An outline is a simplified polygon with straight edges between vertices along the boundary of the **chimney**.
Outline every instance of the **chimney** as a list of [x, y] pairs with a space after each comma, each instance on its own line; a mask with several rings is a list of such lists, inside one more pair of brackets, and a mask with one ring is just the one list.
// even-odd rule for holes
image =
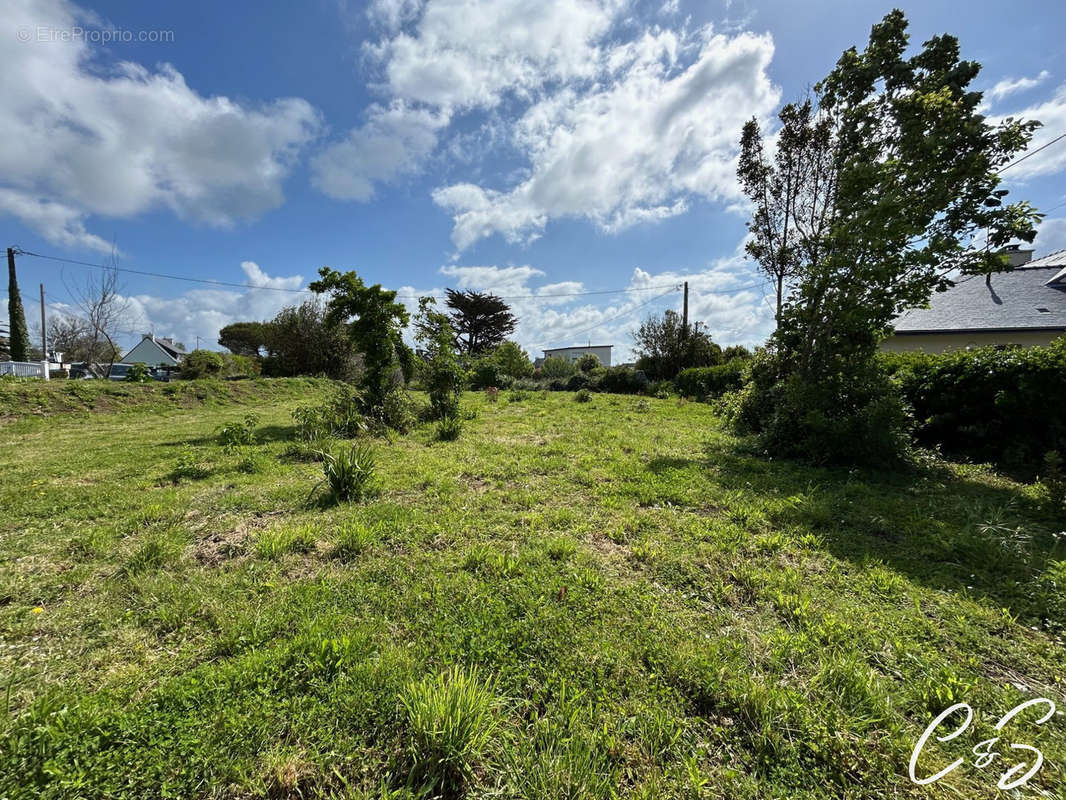
[[1010, 267], [1019, 267], [1031, 261], [1033, 253], [1033, 249], [1022, 249], [1022, 245], [1018, 244], [1011, 244], [1001, 249], [999, 253], [1007, 256]]

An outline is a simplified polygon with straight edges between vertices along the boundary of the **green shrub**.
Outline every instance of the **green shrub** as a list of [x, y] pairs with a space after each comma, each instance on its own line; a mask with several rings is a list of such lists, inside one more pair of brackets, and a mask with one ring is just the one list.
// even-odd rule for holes
[[577, 391], [585, 389], [590, 384], [590, 378], [585, 372], [577, 372], [567, 380], [565, 385], [567, 391]]
[[648, 394], [659, 399], [667, 399], [675, 389], [675, 387], [672, 381], [663, 379], [650, 383], [648, 390]]
[[457, 416], [446, 416], [439, 420], [436, 427], [436, 436], [439, 441], [453, 441], [459, 438], [462, 429], [463, 423], [461, 418]]
[[194, 379], [206, 377], [217, 376], [222, 373], [224, 365], [222, 355], [216, 352], [204, 350], [195, 350], [185, 356], [181, 366], [180, 377], [188, 379]]
[[514, 380], [511, 376], [506, 374], [501, 367], [490, 355], [476, 362], [472, 370], [470, 380], [470, 388], [476, 390], [494, 387], [505, 389], [510, 387]]
[[934, 355], [916, 353], [880, 355], [880, 361], [894, 377], [906, 402], [913, 407], [917, 423], [916, 439], [927, 446], [938, 446], [946, 453], [996, 465], [1031, 476], [1039, 472], [1044, 454], [1051, 449], [1066, 454], [1066, 416], [1056, 412], [1066, 394], [1066, 336], [1045, 347], [995, 349], [991, 347]]
[[209, 471], [201, 462], [197, 453], [189, 444], [183, 445], [176, 464], [171, 471], [169, 476], [172, 481], [177, 483], [184, 479], [197, 480], [208, 476]]
[[365, 412], [364, 396], [356, 387], [345, 383], [336, 383], [331, 395], [323, 404], [316, 406], [302, 406], [293, 410], [292, 415], [295, 426], [295, 435], [298, 440], [311, 442], [330, 437], [345, 438], [353, 438], [369, 430], [370, 423]]
[[322, 452], [324, 478], [312, 491], [312, 495], [322, 484], [329, 488], [330, 498], [335, 502], [357, 502], [372, 494], [376, 465], [373, 449], [368, 445], [355, 444], [348, 446], [343, 446], [332, 452]]
[[508, 393], [508, 400], [512, 403], [517, 403], [525, 401], [529, 398], [529, 394], [526, 390], [514, 389]]
[[1058, 451], [1054, 450], [1046, 452], [1043, 461], [1043, 467], [1040, 477], [1040, 481], [1047, 493], [1049, 503], [1054, 510], [1061, 510], [1066, 502], [1066, 470], [1064, 470], [1063, 459]]
[[637, 394], [647, 392], [650, 383], [644, 372], [625, 366], [615, 366], [607, 369], [600, 383], [600, 389], [605, 392], [623, 394]]
[[908, 451], [911, 420], [897, 390], [875, 361], [853, 367], [853, 374], [839, 374], [828, 380], [810, 382], [795, 374], [780, 380], [774, 355], [762, 354], [753, 359], [749, 382], [740, 390], [723, 396], [722, 411], [737, 433], [757, 435], [760, 449], [772, 454], [816, 464], [858, 465], [872, 467], [890, 467], [898, 464]]
[[152, 380], [148, 367], [142, 363], [135, 363], [130, 366], [124, 379], [125, 382], [138, 383], [145, 383]]
[[592, 397], [591, 393], [587, 388], [582, 388], [575, 394], [574, 401], [581, 403], [586, 403], [591, 401]]
[[708, 367], [690, 368], [682, 371], [676, 380], [677, 390], [682, 396], [702, 399], [721, 397], [724, 393], [739, 390], [744, 382], [745, 361], [734, 360], [722, 365]]
[[400, 697], [409, 730], [409, 752], [412, 764], [412, 781], [436, 796], [452, 797], [461, 796], [474, 777], [475, 771], [487, 753], [489, 744], [498, 726], [496, 714], [498, 704], [492, 684], [482, 682], [475, 667], [468, 671], [455, 667], [443, 675], [408, 685]]
[[545, 359], [540, 366], [540, 373], [544, 378], [551, 379], [564, 379], [568, 378], [576, 372], [576, 365], [572, 362], [564, 358], [556, 356], [552, 356]]
[[586, 353], [579, 358], [576, 362], [576, 366], [579, 371], [583, 373], [588, 373], [602, 365], [598, 357], [591, 353]]
[[220, 427], [218, 431], [218, 443], [228, 452], [234, 452], [241, 447], [255, 444], [255, 428], [260, 420], [256, 414], [250, 412], [242, 421], [229, 423]]

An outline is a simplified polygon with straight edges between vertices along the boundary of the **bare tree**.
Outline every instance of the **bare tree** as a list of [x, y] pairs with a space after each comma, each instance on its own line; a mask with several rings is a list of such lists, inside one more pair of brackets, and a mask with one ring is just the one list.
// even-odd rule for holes
[[[96, 377], [108, 377], [119, 352], [115, 339], [125, 330], [129, 309], [128, 300], [121, 294], [117, 271], [113, 264], [90, 274], [81, 286], [67, 287], [80, 312], [85, 329], [82, 339], [86, 351], [89, 355], [88, 368]], [[106, 355], [107, 361], [106, 371], [101, 363], [94, 363], [93, 358]]]

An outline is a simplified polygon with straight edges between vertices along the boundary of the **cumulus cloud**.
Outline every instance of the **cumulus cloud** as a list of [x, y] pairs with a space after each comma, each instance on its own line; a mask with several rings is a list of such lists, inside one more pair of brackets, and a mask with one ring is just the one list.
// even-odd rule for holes
[[1066, 249], [1066, 217], [1058, 217], [1056, 218], [1047, 218], [1042, 221], [1039, 227], [1037, 236], [1034, 242], [1035, 256], [1040, 257], [1056, 251]]
[[[169, 208], [183, 218], [223, 227], [257, 216], [283, 203], [282, 184], [301, 148], [315, 136], [320, 121], [316, 112], [304, 99], [286, 98], [252, 108], [221, 96], [208, 98], [191, 89], [177, 70], [166, 64], [153, 71], [127, 61], [111, 67], [98, 63], [86, 41], [48, 41], [11, 42], [0, 78], [0, 117], [5, 145], [0, 150], [2, 210], [15, 215], [46, 238], [59, 244], [103, 250], [100, 239], [84, 231], [88, 215], [126, 217], [157, 208]], [[65, 0], [12, 0], [4, 10], [7, 30], [70, 29], [88, 18], [84, 12]]]
[[735, 168], [738, 132], [748, 117], [769, 115], [781, 97], [765, 72], [774, 51], [770, 37], [744, 33], [733, 36], [716, 35], [707, 28], [692, 40], [670, 31], [647, 33], [642, 39], [613, 49], [608, 62], [612, 79], [589, 91], [565, 90], [530, 106], [515, 128], [515, 144], [531, 160], [530, 176], [509, 189], [501, 190], [459, 183], [434, 191], [434, 201], [454, 215], [454, 243], [460, 250], [495, 232], [515, 243], [537, 238], [550, 218], [583, 217], [609, 232], [684, 213], [693, 195], [729, 202], [739, 199]]
[[996, 83], [991, 90], [986, 91], [986, 96], [993, 100], [999, 100], [1012, 94], [1030, 89], [1039, 85], [1049, 78], [1050, 74], [1046, 69], [1034, 77], [1006, 78]]
[[[587, 343], [614, 344], [614, 363], [633, 360], [631, 333], [645, 316], [669, 308], [680, 309], [680, 284], [689, 281], [691, 320], [705, 323], [715, 340], [724, 345], [739, 343], [753, 345], [762, 343], [772, 329], [772, 311], [765, 299], [765, 284], [739, 256], [720, 260], [701, 270], [654, 272], [635, 267], [623, 292], [607, 295], [575, 294], [587, 290], [583, 283], [576, 281], [539, 283], [546, 275], [542, 270], [529, 266], [444, 266], [439, 271], [453, 287], [490, 291], [505, 298], [520, 321], [513, 338], [534, 357], [540, 357], [543, 349]], [[419, 295], [443, 298], [443, 287], [421, 289], [406, 285], [398, 290], [402, 301], [415, 314]]]
[[[1050, 142], [1066, 130], [1066, 82], [1057, 88], [1050, 98], [1012, 113], [990, 118], [991, 123], [997, 122], [1007, 117], [1036, 120], [1042, 123], [1042, 127], [1038, 128], [1027, 151], [1031, 152]], [[1022, 179], [1058, 173], [1066, 168], [1066, 142], [1060, 141], [1011, 168], [1004, 176], [1011, 179]]]

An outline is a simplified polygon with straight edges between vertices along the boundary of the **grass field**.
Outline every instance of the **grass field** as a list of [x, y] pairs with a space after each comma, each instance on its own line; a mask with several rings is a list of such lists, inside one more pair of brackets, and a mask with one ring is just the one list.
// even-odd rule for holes
[[[1039, 747], [1046, 762], [1019, 796], [1062, 797], [1066, 781], [1066, 717], [1036, 727], [1030, 714], [1007, 727], [994, 764], [976, 769], [970, 748], [993, 736], [995, 720], [1025, 699], [1047, 696], [1066, 709], [1066, 541], [1055, 536], [1066, 524], [1043, 507], [1038, 491], [976, 468], [935, 462], [902, 477], [822, 470], [762, 459], [723, 431], [710, 406], [603, 394], [581, 404], [569, 393], [464, 397], [470, 418], [457, 442], [439, 442], [430, 424], [377, 444], [378, 494], [359, 504], [329, 506], [309, 496], [322, 470], [292, 447], [291, 409], [325, 392], [321, 382], [278, 380], [172, 399], [161, 386], [127, 387], [122, 402], [31, 402], [45, 417], [7, 408], [0, 435], [0, 672], [7, 708], [0, 732], [0, 798], [416, 797], [419, 793], [509, 798], [777, 798], [999, 797], [998, 776], [1027, 755], [1008, 749], [1011, 741]], [[974, 725], [952, 743], [930, 741], [920, 766], [925, 776], [963, 755], [968, 761], [937, 784], [921, 789], [906, 777], [911, 749], [934, 714], [960, 700], [975, 708]], [[214, 432], [252, 411], [260, 416], [253, 450], [227, 454]]]

